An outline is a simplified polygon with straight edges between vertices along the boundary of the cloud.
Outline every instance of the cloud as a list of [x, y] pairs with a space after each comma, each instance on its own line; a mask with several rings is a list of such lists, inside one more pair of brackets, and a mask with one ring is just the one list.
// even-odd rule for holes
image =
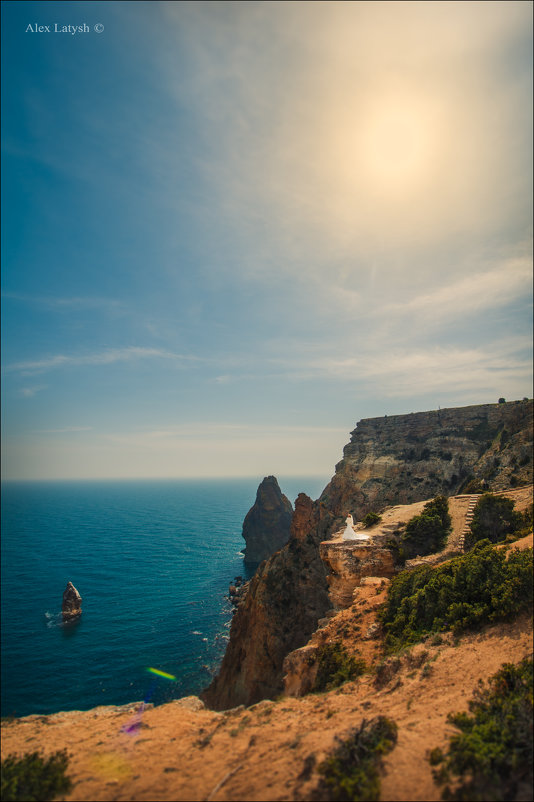
[[111, 433], [106, 436], [109, 440], [118, 443], [150, 447], [157, 446], [166, 449], [175, 447], [175, 443], [179, 440], [214, 441], [232, 443], [239, 440], [255, 441], [274, 438], [281, 439], [285, 437], [305, 438], [309, 436], [323, 438], [332, 435], [346, 434], [346, 430], [340, 427], [318, 426], [298, 426], [282, 425], [212, 422], [191, 422], [179, 425], [171, 424], [161, 428], [144, 431], [135, 430], [124, 433]]
[[34, 386], [26, 387], [20, 389], [19, 396], [25, 398], [31, 398], [35, 396], [39, 392], [46, 389], [47, 385], [38, 385]]
[[75, 296], [71, 297], [51, 296], [33, 296], [22, 293], [10, 292], [2, 292], [2, 298], [9, 300], [19, 301], [25, 303], [43, 306], [53, 310], [64, 309], [69, 309], [76, 311], [85, 309], [89, 310], [93, 309], [111, 312], [116, 312], [124, 308], [123, 302], [117, 299], [101, 297]]
[[[524, 231], [530, 220], [530, 65], [528, 50], [531, 7], [521, 2], [470, 3], [320, 3], [261, 4], [245, 9], [225, 3], [215, 14], [210, 4], [164, 4], [163, 9], [180, 40], [181, 48], [160, 51], [169, 90], [181, 107], [185, 100], [208, 147], [201, 166], [217, 211], [212, 230], [232, 230], [235, 247], [254, 256], [242, 264], [251, 275], [274, 269], [315, 271], [327, 269], [331, 281], [338, 263], [350, 259], [356, 275], [374, 259], [382, 262], [382, 272], [398, 284], [396, 262], [402, 249], [405, 262], [427, 277], [434, 272], [427, 252], [458, 238], [473, 242]], [[186, 76], [177, 69], [177, 51], [187, 64]], [[423, 250], [427, 254], [417, 262], [415, 252]], [[268, 252], [263, 251], [267, 232]]]
[[361, 397], [397, 398], [422, 396], [439, 393], [449, 390], [453, 393], [464, 393], [475, 388], [477, 392], [502, 395], [503, 387], [509, 387], [508, 393], [516, 393], [517, 398], [523, 394], [522, 388], [528, 383], [532, 375], [531, 338], [514, 338], [489, 344], [485, 347], [417, 346], [398, 348], [393, 344], [386, 348], [362, 351], [355, 356], [344, 357], [335, 352], [322, 356], [273, 359], [273, 363], [283, 364], [288, 376], [295, 381], [307, 381], [322, 378], [326, 381], [352, 385], [355, 391]]
[[62, 428], [50, 429], [36, 430], [35, 434], [59, 434], [92, 431], [93, 427], [81, 426], [69, 426]]
[[409, 317], [415, 316], [425, 318], [426, 322], [432, 321], [441, 323], [450, 318], [460, 318], [467, 314], [471, 315], [494, 308], [507, 305], [519, 298], [527, 298], [531, 296], [532, 284], [532, 260], [526, 257], [507, 260], [502, 264], [490, 270], [469, 275], [465, 275], [449, 284], [438, 287], [432, 291], [414, 297], [401, 304], [388, 304], [379, 310], [375, 310], [375, 314], [385, 315], [400, 314]]
[[349, 437], [349, 429], [330, 427], [239, 425], [212, 422], [208, 423], [189, 423], [147, 431], [132, 430], [121, 433], [92, 432], [86, 437], [36, 437], [14, 447], [7, 441], [3, 452], [5, 478], [61, 478], [74, 476], [78, 478], [199, 477], [232, 477], [276, 475], [281, 476], [298, 476], [323, 475], [326, 483]]
[[60, 354], [51, 357], [33, 361], [24, 361], [5, 366], [5, 370], [25, 373], [40, 373], [63, 367], [72, 367], [88, 365], [105, 365], [137, 359], [164, 359], [171, 360], [177, 364], [189, 363], [200, 361], [199, 357], [174, 353], [163, 349], [136, 347], [131, 347], [111, 349], [91, 354], [69, 356]]

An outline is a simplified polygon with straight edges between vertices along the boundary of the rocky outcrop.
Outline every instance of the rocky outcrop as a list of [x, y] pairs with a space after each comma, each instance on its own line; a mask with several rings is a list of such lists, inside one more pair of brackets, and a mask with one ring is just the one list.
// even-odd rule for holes
[[291, 522], [293, 511], [291, 503], [281, 491], [277, 480], [273, 475], [264, 478], [258, 488], [255, 503], [246, 515], [243, 525], [243, 537], [247, 543], [244, 551], [246, 563], [257, 564], [266, 559], [285, 545], [289, 539]]
[[320, 544], [320, 555], [327, 571], [327, 580], [329, 587], [330, 598], [334, 607], [338, 609], [346, 608], [352, 604], [355, 589], [360, 585], [365, 577], [379, 577], [392, 578], [395, 573], [394, 558], [392, 553], [389, 549], [356, 541], [327, 541]]
[[266, 698], [273, 698], [283, 690], [282, 662], [287, 653], [305, 644], [316, 628], [318, 621], [331, 608], [324, 564], [319, 555], [319, 544], [330, 521], [322, 507], [300, 493], [296, 501], [289, 542], [268, 560], [263, 562], [250, 582], [248, 593], [234, 615], [230, 632], [230, 638], [220, 671], [202, 697], [208, 706], [217, 710], [230, 708], [242, 704], [249, 705]]
[[81, 604], [82, 600], [78, 591], [69, 580], [63, 594], [62, 609], [63, 621], [71, 621], [79, 617], [82, 612]]
[[241, 576], [237, 576], [229, 586], [228, 599], [234, 607], [238, 607], [248, 591], [249, 582], [245, 582]]
[[[227, 649], [219, 674], [202, 696], [207, 705], [219, 710], [274, 697], [283, 690], [284, 657], [306, 645], [321, 619], [351, 603], [351, 594], [368, 576], [389, 577], [394, 574], [393, 555], [386, 546], [393, 533], [384, 526], [382, 534], [372, 544], [328, 542], [330, 537], [343, 527], [346, 515], [350, 512], [359, 520], [369, 511], [382, 511], [385, 507], [428, 500], [439, 494], [450, 496], [462, 492], [477, 492], [469, 486], [474, 483], [495, 491], [532, 483], [532, 401], [524, 400], [362, 420], [353, 432], [333, 478], [316, 503], [301, 493], [296, 501], [289, 542], [259, 567], [234, 615]], [[311, 652], [305, 650], [294, 657], [299, 665], [313, 665]], [[303, 682], [302, 688], [313, 681], [313, 670]], [[301, 669], [293, 667], [288, 674], [295, 677]]]
[[[532, 482], [533, 406], [532, 400], [480, 405], [362, 420], [351, 434], [351, 441], [344, 449], [344, 457], [336, 467], [336, 474], [321, 495], [321, 501], [336, 518], [335, 526], [339, 526], [343, 517], [349, 512], [361, 519], [368, 511], [379, 511], [388, 505], [407, 504], [440, 494], [449, 495], [486, 489], [496, 491]], [[476, 490], [470, 491], [470, 486], [476, 485]]]
[[[337, 643], [343, 646], [349, 654], [371, 664], [375, 661], [378, 650], [377, 640], [381, 632], [381, 625], [377, 618], [377, 613], [384, 600], [390, 580], [383, 577], [363, 577], [359, 586], [353, 592], [349, 607], [341, 612], [329, 611], [326, 617], [319, 621], [319, 627], [306, 645], [289, 653], [283, 663], [284, 694], [288, 696], [301, 697], [314, 690], [319, 664], [320, 649], [327, 643]], [[358, 621], [356, 631], [354, 621]]]

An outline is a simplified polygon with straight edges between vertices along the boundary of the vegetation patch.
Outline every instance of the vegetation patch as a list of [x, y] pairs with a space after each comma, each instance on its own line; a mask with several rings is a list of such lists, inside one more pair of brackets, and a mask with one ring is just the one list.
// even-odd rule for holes
[[523, 526], [523, 516], [514, 510], [514, 500], [501, 496], [496, 496], [491, 493], [486, 493], [481, 496], [474, 510], [473, 519], [465, 540], [466, 548], [471, 548], [479, 541], [487, 538], [493, 543], [504, 540], [508, 535], [516, 533]]
[[374, 512], [369, 512], [363, 517], [362, 522], [365, 528], [368, 528], [376, 524], [381, 521], [381, 516]]
[[448, 510], [448, 501], [445, 496], [439, 495], [425, 505], [420, 515], [415, 516], [407, 523], [405, 531], [401, 539], [401, 549], [403, 558], [408, 559], [418, 555], [432, 554], [442, 550], [446, 544], [447, 536], [451, 529], [451, 520]]
[[397, 726], [395, 722], [383, 716], [379, 716], [368, 722], [364, 719], [359, 727], [354, 730], [345, 741], [338, 738], [339, 744], [330, 757], [318, 766], [318, 771], [322, 776], [313, 798], [319, 800], [338, 800], [342, 802], [358, 802], [362, 800], [378, 800], [380, 796], [380, 774], [383, 756], [393, 749], [397, 740]]
[[46, 759], [38, 752], [29, 753], [20, 758], [10, 754], [1, 764], [1, 799], [5, 802], [11, 802], [17, 800], [24, 800], [28, 802], [46, 802], [53, 799], [56, 795], [68, 792], [72, 786], [70, 778], [65, 774], [69, 760], [67, 752], [65, 750], [56, 752]]
[[532, 685], [533, 681], [533, 661], [525, 658], [519, 665], [506, 664], [490, 679], [486, 688], [481, 682], [469, 705], [470, 714], [464, 713], [449, 714], [448, 721], [458, 729], [459, 733], [451, 736], [447, 753], [443, 754], [439, 749], [431, 750], [430, 763], [441, 767], [433, 772], [437, 782], [444, 787], [442, 795], [443, 800], [460, 800], [487, 801], [531, 799], [533, 788], [532, 752], [533, 746], [532, 725], [533, 703]]
[[318, 669], [313, 691], [320, 691], [330, 690], [341, 685], [346, 681], [354, 679], [364, 673], [367, 667], [364, 660], [349, 655], [341, 642], [337, 641], [325, 644], [319, 648], [317, 654]]
[[478, 543], [472, 551], [435, 568], [424, 566], [400, 573], [390, 585], [386, 602], [378, 614], [384, 626], [386, 652], [392, 652], [419, 641], [425, 634], [450, 630], [456, 635], [466, 630], [479, 628], [485, 624], [512, 617], [525, 610], [532, 608], [532, 549], [521, 551], [515, 548], [509, 552], [494, 548], [488, 539]]

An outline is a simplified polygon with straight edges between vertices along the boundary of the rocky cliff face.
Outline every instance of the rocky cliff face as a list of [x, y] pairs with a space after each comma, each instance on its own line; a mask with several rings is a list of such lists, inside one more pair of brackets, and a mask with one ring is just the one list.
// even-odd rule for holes
[[354, 548], [336, 550], [333, 544], [319, 545], [342, 527], [348, 511], [360, 519], [370, 510], [379, 511], [387, 506], [427, 500], [438, 494], [452, 495], [467, 489], [470, 483], [486, 483], [488, 488], [495, 491], [532, 482], [532, 400], [500, 404], [491, 404], [364, 420], [358, 424], [331, 481], [316, 503], [301, 493], [296, 501], [289, 542], [259, 568], [238, 608], [233, 620], [228, 647], [219, 674], [202, 696], [210, 707], [223, 709], [275, 696], [283, 690], [283, 662], [287, 654], [305, 645], [321, 619], [349, 602], [354, 587], [367, 576], [392, 576], [394, 558], [381, 543], [370, 549], [355, 543]]
[[338, 520], [349, 512], [361, 519], [369, 510], [378, 511], [387, 505], [406, 504], [433, 497], [438, 494], [453, 495], [466, 490], [471, 485], [496, 491], [532, 482], [532, 432], [533, 404], [532, 400], [506, 403], [481, 405], [380, 418], [363, 419], [351, 434], [351, 441], [344, 449], [344, 457], [336, 467], [336, 474], [321, 496], [321, 501]]
[[327, 541], [320, 544], [320, 555], [327, 572], [327, 579], [331, 601], [334, 607], [340, 609], [346, 608], [352, 604], [354, 591], [361, 583], [364, 578], [371, 577], [380, 577], [391, 578], [396, 574], [393, 554], [389, 549], [380, 547], [373, 544], [363, 544], [357, 541], [339, 541], [333, 542]]
[[246, 563], [256, 564], [268, 558], [288, 542], [290, 534], [290, 528], [293, 511], [290, 501], [282, 493], [275, 477], [270, 476], [263, 479], [258, 488], [255, 503], [246, 515], [243, 525], [243, 537], [246, 541], [245, 558]]
[[230, 633], [230, 640], [218, 675], [202, 695], [203, 700], [211, 707], [218, 710], [243, 704], [247, 705], [278, 695], [283, 689], [282, 664], [287, 653], [305, 644], [316, 628], [318, 621], [331, 606], [324, 565], [319, 556], [319, 543], [330, 520], [319, 504], [314, 503], [303, 493], [296, 499], [289, 543], [268, 560], [262, 563], [250, 583], [248, 592], [235, 613]]

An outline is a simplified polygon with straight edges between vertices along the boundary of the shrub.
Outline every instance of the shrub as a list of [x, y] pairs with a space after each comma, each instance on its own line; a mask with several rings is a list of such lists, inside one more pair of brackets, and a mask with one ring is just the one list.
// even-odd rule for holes
[[507, 618], [532, 607], [532, 549], [521, 551], [516, 549], [507, 554], [503, 549], [495, 549], [488, 540], [479, 542], [474, 550], [435, 568], [423, 566], [410, 571], [404, 571], [394, 578], [390, 586], [387, 600], [379, 614], [384, 627], [386, 651], [392, 652], [418, 641], [427, 633], [451, 630], [456, 634], [466, 630], [479, 628], [487, 623]]
[[381, 521], [381, 516], [374, 512], [370, 512], [365, 515], [362, 522], [367, 529], [380, 521]]
[[441, 550], [445, 545], [447, 537], [451, 527], [451, 520], [448, 510], [448, 499], [444, 496], [438, 496], [425, 505], [420, 515], [414, 517], [407, 523], [406, 530], [401, 539], [404, 558], [412, 557], [418, 554], [422, 555], [434, 553]]
[[10, 755], [2, 761], [1, 798], [4, 802], [11, 802], [15, 800], [25, 800], [29, 802], [46, 802], [53, 799], [58, 794], [68, 792], [72, 786], [71, 780], [65, 774], [68, 763], [68, 753], [64, 750], [55, 752], [47, 760], [37, 752], [29, 753], [20, 758]]
[[465, 540], [466, 547], [470, 548], [477, 542], [487, 538], [493, 543], [504, 540], [508, 534], [512, 534], [520, 528], [522, 521], [522, 515], [515, 511], [513, 500], [500, 496], [496, 496], [491, 493], [486, 493], [481, 496], [474, 510], [473, 519]]
[[480, 494], [484, 492], [488, 488], [487, 482], [478, 478], [471, 478], [465, 482], [460, 489], [462, 493], [471, 494]]
[[327, 800], [338, 800], [342, 802], [358, 802], [362, 800], [378, 800], [380, 795], [380, 770], [382, 766], [382, 757], [393, 749], [397, 740], [397, 724], [384, 716], [379, 716], [368, 722], [364, 719], [359, 727], [352, 731], [348, 738], [340, 743], [331, 756], [318, 766], [318, 770], [322, 777], [314, 795], [314, 799]]
[[469, 705], [470, 715], [466, 713], [449, 714], [448, 721], [458, 729], [459, 733], [451, 736], [447, 753], [439, 755], [439, 750], [432, 750], [433, 765], [442, 764], [440, 770], [434, 770], [434, 776], [440, 785], [453, 781], [456, 787], [453, 792], [447, 784], [441, 798], [451, 800], [502, 800], [531, 799], [533, 782], [532, 767], [532, 696], [533, 666], [532, 659], [525, 658], [519, 665], [505, 664], [489, 681], [486, 687], [481, 683]]
[[363, 660], [350, 656], [341, 642], [337, 641], [332, 643], [328, 643], [319, 648], [317, 655], [318, 665], [318, 670], [314, 686], [314, 691], [330, 690], [365, 673], [366, 665]]
[[525, 536], [533, 531], [534, 523], [534, 504], [531, 505], [521, 513], [521, 523], [519, 528], [516, 533], [520, 536]]

